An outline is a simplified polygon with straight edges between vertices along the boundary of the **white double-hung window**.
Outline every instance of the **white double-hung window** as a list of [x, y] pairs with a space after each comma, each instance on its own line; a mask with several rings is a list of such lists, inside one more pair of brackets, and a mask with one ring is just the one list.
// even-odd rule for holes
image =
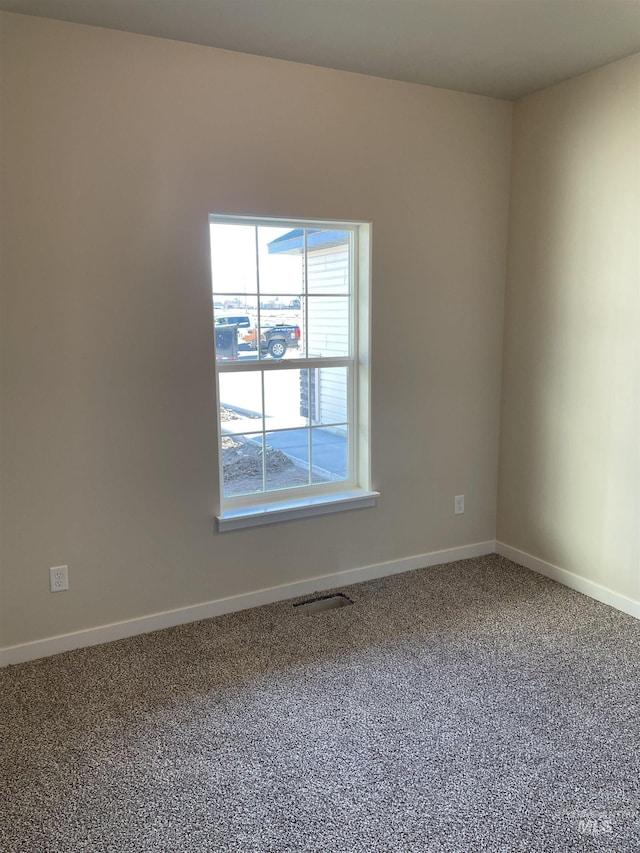
[[373, 506], [377, 493], [371, 490], [369, 429], [370, 223], [268, 219], [210, 214], [213, 310], [219, 437], [220, 500], [219, 529], [225, 530], [352, 508]]

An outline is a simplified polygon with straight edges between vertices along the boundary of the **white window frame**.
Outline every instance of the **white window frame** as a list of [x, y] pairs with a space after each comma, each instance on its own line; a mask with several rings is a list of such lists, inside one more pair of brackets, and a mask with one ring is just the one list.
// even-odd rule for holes
[[[219, 532], [351, 509], [358, 509], [374, 506], [379, 493], [371, 489], [370, 440], [370, 317], [371, 223], [333, 220], [313, 220], [209, 214], [209, 224], [231, 224], [289, 228], [342, 230], [351, 232], [350, 351], [346, 357], [307, 357], [281, 360], [263, 359], [248, 361], [216, 360], [216, 394], [218, 429], [219, 493], [220, 509], [216, 516]], [[219, 378], [221, 374], [248, 371], [265, 373], [276, 370], [348, 367], [348, 476], [346, 481], [324, 483], [224, 498]], [[220, 284], [212, 280], [212, 296], [221, 292]], [[305, 233], [304, 263], [307, 258]], [[263, 433], [268, 431], [263, 420], [262, 427]], [[304, 340], [309, 339], [304, 329]], [[305, 316], [308, 326], [308, 310]]]

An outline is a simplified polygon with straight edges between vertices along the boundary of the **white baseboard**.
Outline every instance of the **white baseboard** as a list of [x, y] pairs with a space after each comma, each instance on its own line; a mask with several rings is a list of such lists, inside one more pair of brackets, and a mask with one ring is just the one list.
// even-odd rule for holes
[[495, 540], [417, 555], [285, 584], [178, 609], [153, 614], [135, 619], [110, 624], [0, 649], [0, 667], [29, 661], [76, 649], [83, 648], [246, 609], [399, 573], [493, 553], [495, 549]]
[[496, 541], [496, 553], [530, 570], [534, 571], [559, 582], [564, 585], [637, 618], [640, 618], [640, 601], [629, 598], [595, 582], [591, 581], [562, 568], [498, 541]]

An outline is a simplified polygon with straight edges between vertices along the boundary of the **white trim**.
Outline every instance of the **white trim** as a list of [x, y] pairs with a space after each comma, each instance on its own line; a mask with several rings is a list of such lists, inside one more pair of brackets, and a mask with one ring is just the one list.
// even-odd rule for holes
[[496, 543], [492, 540], [479, 543], [427, 553], [320, 576], [182, 608], [115, 623], [0, 649], [0, 667], [29, 661], [76, 649], [83, 648], [242, 610], [386, 576], [493, 553]]
[[528, 569], [550, 578], [570, 588], [637, 618], [640, 618], [640, 602], [618, 593], [602, 585], [575, 574], [569, 571], [501, 542], [496, 541], [496, 553]]
[[249, 225], [256, 225], [260, 227], [272, 227], [277, 226], [290, 227], [290, 223], [295, 223], [295, 227], [306, 229], [313, 228], [324, 228], [327, 224], [336, 229], [354, 231], [361, 225], [369, 225], [370, 221], [364, 220], [316, 219], [312, 218], [257, 216], [233, 213], [209, 213], [209, 223], [225, 224], [231, 220]]
[[306, 369], [318, 367], [350, 367], [353, 363], [353, 359], [346, 356], [316, 357], [309, 357], [305, 356], [292, 358], [285, 357], [280, 360], [253, 359], [232, 361], [218, 361], [217, 366], [219, 373], [260, 372], [265, 372], [283, 370]]
[[[217, 224], [253, 226], [255, 241], [257, 316], [257, 336], [261, 336], [261, 272], [258, 229], [261, 225], [279, 225], [302, 230], [303, 258], [304, 268], [300, 296], [304, 312], [303, 356], [278, 360], [262, 359], [257, 351], [256, 361], [215, 360], [218, 435], [219, 501], [218, 528], [220, 532], [344, 510], [374, 506], [378, 493], [371, 490], [370, 471], [370, 441], [368, 348], [369, 336], [364, 334], [370, 323], [370, 262], [362, 265], [366, 275], [360, 273], [361, 253], [371, 253], [371, 223], [358, 221], [347, 223], [334, 220], [304, 220], [275, 217], [269, 218], [230, 214], [210, 213], [211, 251], [215, 255], [214, 229]], [[224, 487], [223, 438], [228, 432], [221, 422], [221, 409], [224, 403], [220, 389], [220, 376], [243, 372], [259, 373], [262, 393], [262, 416], [253, 426], [254, 438], [261, 437], [264, 450], [267, 446], [267, 429], [265, 401], [265, 377], [269, 371], [311, 370], [325, 367], [346, 367], [348, 416], [347, 475], [337, 489], [335, 483], [318, 483], [300, 487], [291, 495], [269, 488], [266, 479], [266, 454], [262, 453], [262, 489], [257, 494], [226, 496]], [[349, 288], [344, 297], [349, 313], [349, 350], [346, 356], [309, 355], [309, 307], [315, 295], [309, 288], [308, 256], [314, 249], [307, 244], [309, 228], [349, 232]], [[306, 431], [309, 445], [307, 470], [313, 471], [312, 421], [309, 417], [306, 426], [295, 428]], [[222, 295], [212, 274], [213, 302]], [[323, 297], [337, 298], [340, 294], [322, 293]], [[368, 326], [361, 326], [360, 311]], [[241, 422], [236, 422], [235, 433], [241, 430]]]
[[365, 508], [375, 506], [379, 492], [359, 489], [334, 491], [321, 494], [282, 501], [258, 504], [251, 504], [225, 510], [216, 517], [219, 531], [224, 532], [233, 530], [348, 510]]

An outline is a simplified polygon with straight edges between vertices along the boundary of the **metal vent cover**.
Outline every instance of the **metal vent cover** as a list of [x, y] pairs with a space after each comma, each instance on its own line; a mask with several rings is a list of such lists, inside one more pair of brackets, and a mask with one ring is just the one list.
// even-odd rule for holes
[[340, 593], [331, 595], [317, 597], [292, 605], [300, 612], [308, 616], [312, 616], [330, 610], [338, 609], [353, 604], [353, 601], [344, 594]]

